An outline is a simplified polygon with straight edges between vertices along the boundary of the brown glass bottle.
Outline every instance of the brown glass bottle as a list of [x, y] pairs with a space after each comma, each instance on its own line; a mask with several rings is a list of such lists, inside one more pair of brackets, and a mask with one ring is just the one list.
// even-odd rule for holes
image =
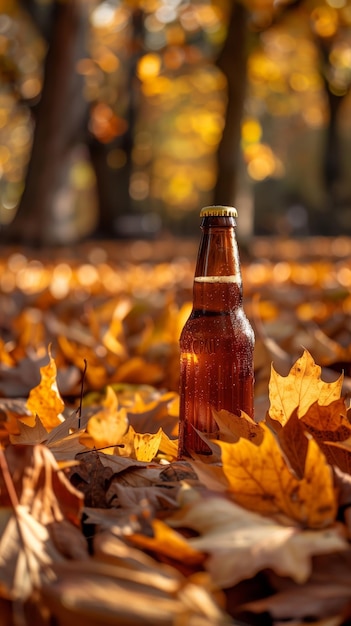
[[182, 331], [180, 338], [181, 365], [180, 370], [180, 413], [178, 458], [190, 456], [192, 451], [201, 454], [209, 454], [210, 450], [204, 441], [198, 436], [193, 427], [210, 436], [218, 430], [217, 426], [212, 414], [212, 407], [218, 410], [225, 409], [237, 415], [242, 410], [253, 418], [254, 369], [253, 364], [254, 333], [243, 309], [242, 281], [238, 249], [235, 232], [237, 210], [231, 207], [213, 206], [203, 208], [200, 213], [202, 234], [200, 242], [193, 286], [193, 309]]

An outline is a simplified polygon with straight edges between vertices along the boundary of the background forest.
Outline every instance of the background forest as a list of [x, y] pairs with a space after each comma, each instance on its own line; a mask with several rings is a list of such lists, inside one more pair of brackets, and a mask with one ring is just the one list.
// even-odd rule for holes
[[209, 0], [0, 0], [0, 241], [35, 244], [70, 243], [84, 238], [153, 237], [166, 233], [185, 236], [198, 231], [198, 209], [208, 203], [235, 204], [239, 210], [239, 229], [242, 239], [253, 234], [293, 236], [313, 234], [334, 235], [350, 233], [351, 167], [349, 156], [351, 148], [351, 1], [343, 0]]

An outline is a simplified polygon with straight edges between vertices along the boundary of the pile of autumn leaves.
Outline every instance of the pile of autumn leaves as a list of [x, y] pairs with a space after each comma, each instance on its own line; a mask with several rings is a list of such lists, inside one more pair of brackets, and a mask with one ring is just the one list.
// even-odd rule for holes
[[348, 542], [351, 532], [351, 420], [342, 395], [342, 376], [334, 382], [324, 382], [310, 354], [306, 350], [284, 378], [272, 368], [269, 386], [269, 411], [255, 423], [247, 415], [234, 416], [223, 410], [215, 414], [219, 429], [219, 439], [211, 442], [212, 456], [181, 462], [176, 460], [177, 446], [178, 396], [175, 392], [163, 393], [149, 386], [110, 385], [103, 395], [88, 395], [75, 411], [65, 406], [56, 384], [56, 364], [49, 351], [48, 364], [41, 368], [41, 381], [25, 400], [0, 400], [0, 528], [0, 606], [3, 624], [17, 623], [20, 614], [24, 624], [48, 625], [52, 617], [61, 626], [79, 622], [89, 626], [105, 624], [176, 624], [199, 625], [255, 623], [253, 615], [266, 615], [266, 622], [300, 624], [306, 617], [330, 626], [346, 624], [351, 614], [351, 550]]

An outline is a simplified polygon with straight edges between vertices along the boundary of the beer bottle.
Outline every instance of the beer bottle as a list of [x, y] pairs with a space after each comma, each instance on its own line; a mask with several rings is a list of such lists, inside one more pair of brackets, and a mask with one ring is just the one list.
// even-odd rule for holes
[[253, 364], [254, 332], [243, 310], [242, 281], [238, 249], [235, 232], [237, 212], [235, 208], [222, 206], [210, 206], [202, 209], [200, 213], [202, 234], [199, 247], [193, 287], [193, 309], [180, 335], [180, 413], [178, 458], [190, 456], [192, 451], [198, 454], [210, 454], [211, 450], [196, 432], [194, 428], [210, 437], [216, 437], [217, 426], [212, 413], [212, 407], [218, 410], [225, 409], [237, 415], [242, 410], [253, 418], [253, 403], [254, 371]]

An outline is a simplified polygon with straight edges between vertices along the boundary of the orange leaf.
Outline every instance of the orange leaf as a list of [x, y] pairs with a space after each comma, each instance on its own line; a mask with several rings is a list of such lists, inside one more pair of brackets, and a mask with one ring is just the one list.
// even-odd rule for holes
[[163, 368], [159, 364], [154, 362], [152, 363], [147, 361], [140, 357], [133, 357], [118, 367], [114, 380], [116, 382], [122, 381], [125, 382], [136, 382], [140, 384], [145, 383], [153, 384], [162, 380], [164, 373]]
[[128, 431], [120, 441], [123, 447], [118, 448], [118, 453], [122, 456], [129, 456], [139, 461], [147, 462], [151, 462], [157, 454], [159, 449], [162, 437], [162, 431], [161, 427], [156, 434], [142, 433], [136, 433], [133, 427], [130, 425]]
[[65, 406], [58, 390], [56, 380], [57, 370], [55, 360], [53, 359], [49, 349], [49, 363], [40, 368], [41, 378], [40, 384], [31, 390], [26, 405], [27, 409], [32, 412], [33, 415], [37, 415], [45, 428], [49, 432], [56, 426], [61, 423], [62, 419], [60, 416]]
[[330, 403], [334, 400], [340, 398], [343, 380], [342, 374], [335, 382], [327, 383], [321, 380], [320, 376], [321, 372], [321, 367], [315, 364], [313, 359], [306, 349], [301, 358], [297, 360], [287, 376], [283, 377], [276, 373], [272, 365], [269, 387], [270, 408], [269, 413], [270, 417], [278, 421], [283, 425], [285, 424], [295, 409], [297, 409], [299, 418], [306, 413], [308, 409], [317, 399], [320, 405], [325, 405]]
[[154, 537], [150, 537], [140, 534], [129, 535], [127, 540], [131, 540], [134, 544], [140, 548], [153, 551], [189, 565], [196, 564], [201, 564], [204, 560], [204, 554], [189, 545], [186, 539], [179, 533], [171, 528], [161, 520], [155, 519], [151, 522], [154, 533]]
[[263, 423], [264, 437], [261, 446], [256, 446], [249, 441], [243, 438], [234, 445], [219, 441], [218, 444], [222, 451], [223, 471], [228, 481], [230, 491], [233, 495], [236, 502], [249, 509], [270, 516], [286, 516], [304, 527], [315, 528], [321, 528], [330, 525], [335, 519], [337, 507], [331, 468], [326, 462], [325, 457], [316, 443], [313, 439], [309, 440], [304, 476], [301, 480], [297, 480], [289, 468], [285, 460], [274, 436]]
[[125, 408], [118, 408], [118, 400], [116, 395], [112, 388], [108, 386], [105, 398], [103, 402], [103, 408], [90, 418], [87, 425], [87, 432], [82, 434], [79, 439], [80, 443], [89, 447], [106, 448], [105, 453], [114, 454], [114, 447], [120, 443], [128, 425], [127, 413]]
[[219, 436], [222, 441], [235, 442], [241, 437], [248, 439], [257, 445], [259, 445], [263, 438], [263, 432], [259, 425], [254, 422], [251, 417], [250, 417], [242, 411], [240, 416], [235, 415], [224, 409], [219, 411], [213, 410], [213, 415], [220, 431]]

